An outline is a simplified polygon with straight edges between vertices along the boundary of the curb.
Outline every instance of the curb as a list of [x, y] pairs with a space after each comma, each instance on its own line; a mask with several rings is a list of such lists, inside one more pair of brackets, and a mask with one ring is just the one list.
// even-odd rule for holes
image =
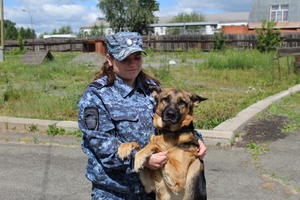
[[[283, 91], [259, 101], [252, 105], [241, 111], [234, 117], [225, 121], [217, 126], [212, 130], [208, 132], [202, 131], [202, 133], [205, 139], [209, 141], [208, 145], [209, 144], [211, 143], [214, 145], [219, 145], [224, 146], [229, 145], [233, 142], [235, 135], [239, 131], [254, 117], [259, 113], [265, 110], [272, 104], [280, 100], [281, 99], [299, 91], [300, 91], [300, 84], [299, 84], [292, 87], [287, 90]], [[219, 140], [221, 141], [216, 141]]]
[[[267, 109], [271, 104], [276, 102], [283, 98], [300, 91], [300, 84], [299, 84], [287, 90], [283, 91], [259, 101], [245, 109], [241, 111], [234, 117], [225, 121], [217, 126], [211, 130], [199, 130], [202, 134], [208, 146], [226, 146], [231, 145], [233, 140], [236, 133], [244, 127], [247, 122], [248, 122], [259, 113]], [[32, 133], [33, 126], [39, 133], [46, 133], [48, 127], [54, 125], [67, 131], [75, 131], [79, 129], [77, 121], [64, 121], [46, 120], [36, 119], [20, 118], [12, 117], [0, 116], [0, 131], [10, 132], [27, 133]]]

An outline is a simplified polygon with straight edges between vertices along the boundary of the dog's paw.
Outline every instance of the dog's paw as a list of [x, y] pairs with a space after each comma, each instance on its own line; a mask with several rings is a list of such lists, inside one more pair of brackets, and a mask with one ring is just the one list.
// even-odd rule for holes
[[146, 163], [146, 162], [151, 155], [151, 154], [148, 156], [144, 156], [142, 151], [138, 152], [137, 152], [135, 156], [134, 167], [134, 171], [137, 172], [141, 171], [144, 167]]
[[118, 155], [121, 160], [124, 160], [129, 157], [129, 156], [134, 149], [140, 150], [140, 146], [135, 142], [131, 142], [129, 143], [123, 143], [119, 146], [118, 151]]

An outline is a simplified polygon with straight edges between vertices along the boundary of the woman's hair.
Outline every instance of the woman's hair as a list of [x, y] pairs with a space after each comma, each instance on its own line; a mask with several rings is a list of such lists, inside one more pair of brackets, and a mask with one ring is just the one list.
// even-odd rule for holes
[[[107, 60], [103, 65], [100, 71], [98, 72], [96, 72], [95, 80], [105, 76], [107, 76], [108, 80], [107, 82], [109, 86], [111, 86], [113, 85], [116, 78], [116, 75], [114, 71], [113, 70], [113, 66], [110, 66]], [[156, 79], [142, 71], [139, 74], [140, 80], [141, 80], [143, 85], [145, 88], [149, 88], [149, 85], [146, 80], [151, 80], [158, 84], [160, 84], [160, 81]]]

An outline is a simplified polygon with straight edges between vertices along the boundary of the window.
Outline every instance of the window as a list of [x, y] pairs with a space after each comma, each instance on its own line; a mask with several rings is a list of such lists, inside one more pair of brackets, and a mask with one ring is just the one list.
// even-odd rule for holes
[[272, 5], [270, 11], [270, 20], [273, 21], [288, 21], [288, 17], [289, 5], [287, 4], [282, 4], [280, 5]]

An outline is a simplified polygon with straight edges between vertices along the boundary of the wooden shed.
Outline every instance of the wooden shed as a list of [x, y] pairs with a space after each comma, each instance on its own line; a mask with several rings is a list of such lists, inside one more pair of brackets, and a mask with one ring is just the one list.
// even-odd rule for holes
[[83, 52], [95, 52], [101, 54], [101, 55], [105, 55], [106, 53], [105, 47], [104, 45], [104, 41], [102, 40], [85, 40], [87, 41], [83, 41]]

